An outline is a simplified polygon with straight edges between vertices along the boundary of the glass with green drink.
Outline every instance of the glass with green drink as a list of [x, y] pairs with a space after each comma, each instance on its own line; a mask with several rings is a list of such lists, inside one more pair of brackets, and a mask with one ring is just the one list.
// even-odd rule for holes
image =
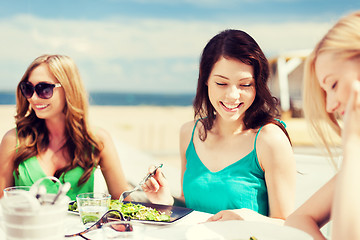
[[101, 216], [109, 210], [110, 204], [111, 195], [106, 193], [81, 193], [83, 194], [78, 194], [76, 198], [77, 200], [77, 204], [80, 215], [82, 221], [85, 226], [90, 226], [96, 222], [97, 220], [101, 218]]

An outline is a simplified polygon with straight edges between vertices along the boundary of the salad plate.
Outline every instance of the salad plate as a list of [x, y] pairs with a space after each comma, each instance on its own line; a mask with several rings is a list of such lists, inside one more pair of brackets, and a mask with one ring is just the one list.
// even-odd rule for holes
[[[131, 203], [135, 205], [140, 205], [145, 207], [149, 209], [154, 209], [161, 213], [169, 216], [170, 217], [167, 221], [148, 220], [130, 219], [133, 221], [150, 224], [164, 225], [169, 224], [176, 222], [192, 212], [194, 210], [192, 209], [169, 205], [165, 205], [149, 203], [139, 202], [131, 202], [125, 201], [122, 203], [126, 204]], [[69, 202], [69, 208], [68, 213], [79, 215], [79, 213], [77, 209], [76, 208], [76, 201], [73, 201]], [[121, 205], [118, 201], [119, 200], [112, 200], [111, 206], [110, 209], [114, 209], [119, 210], [118, 206]]]

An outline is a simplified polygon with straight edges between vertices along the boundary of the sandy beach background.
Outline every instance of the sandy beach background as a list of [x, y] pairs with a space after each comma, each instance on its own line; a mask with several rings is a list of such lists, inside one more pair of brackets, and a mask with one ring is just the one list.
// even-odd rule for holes
[[[184, 107], [178, 106], [174, 107], [146, 106], [91, 106], [89, 110], [90, 124], [101, 127], [107, 130], [112, 136], [116, 142], [122, 142], [129, 145], [134, 148], [151, 155], [159, 160], [168, 162], [175, 165], [178, 163], [179, 141], [179, 131], [182, 124], [193, 119], [193, 111], [191, 106]], [[287, 125], [287, 129], [295, 147], [310, 147], [313, 145], [312, 140], [307, 130], [304, 120], [295, 118], [291, 119], [289, 118], [284, 120]], [[14, 127], [15, 105], [0, 105], [0, 136], [3, 136], [10, 128]]]

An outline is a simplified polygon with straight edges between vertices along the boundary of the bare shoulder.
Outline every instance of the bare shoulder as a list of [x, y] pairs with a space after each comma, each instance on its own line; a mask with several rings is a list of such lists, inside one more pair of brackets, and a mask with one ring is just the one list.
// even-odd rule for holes
[[103, 140], [107, 140], [105, 139], [111, 138], [111, 136], [108, 131], [103, 128], [99, 127], [95, 126], [97, 127], [92, 127], [92, 131], [94, 135], [102, 141]]
[[283, 144], [290, 145], [289, 141], [287, 137], [280, 127], [274, 124], [267, 124], [262, 128], [260, 134], [259, 132], [258, 141], [259, 145], [271, 146], [279, 144]]
[[189, 143], [190, 142], [193, 130], [196, 121], [190, 121], [183, 124], [180, 129], [180, 151], [185, 151], [185, 150]]
[[92, 127], [91, 130], [93, 134], [96, 138], [101, 144], [102, 145], [100, 151], [100, 165], [104, 164], [104, 160], [106, 163], [107, 159], [112, 159], [113, 156], [116, 156], [116, 148], [113, 141], [112, 137], [108, 131], [100, 127]]
[[266, 124], [261, 130], [258, 136], [258, 139], [256, 144], [257, 152], [259, 159], [261, 165], [265, 167], [270, 165], [275, 166], [285, 166], [284, 162], [292, 163], [294, 158], [293, 153], [292, 147], [287, 137], [280, 127], [274, 124]]
[[103, 128], [99, 127], [92, 127], [91, 130], [94, 135], [98, 141], [100, 141], [104, 146], [105, 147], [109, 145], [109, 144], [112, 145], [113, 143], [113, 139], [111, 135], [108, 131]]
[[180, 133], [183, 134], [188, 134], [190, 133], [191, 135], [194, 125], [195, 125], [195, 121], [190, 121], [185, 123], [181, 126], [180, 131]]
[[15, 147], [16, 145], [17, 138], [16, 133], [16, 129], [14, 128], [12, 129], [5, 133], [5, 134], [2, 139], [1, 144], [2, 147]]
[[6, 170], [6, 167], [4, 166], [9, 166], [9, 163], [14, 160], [15, 150], [17, 143], [16, 129], [10, 129], [3, 137], [0, 146], [0, 162], [2, 166], [3, 169], [1, 170]]

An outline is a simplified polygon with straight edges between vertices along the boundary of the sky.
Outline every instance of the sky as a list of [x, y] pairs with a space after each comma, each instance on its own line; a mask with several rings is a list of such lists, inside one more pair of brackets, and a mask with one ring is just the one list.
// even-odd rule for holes
[[156, 93], [194, 93], [196, 88], [200, 55], [207, 42], [220, 31], [231, 28], [245, 31], [255, 39], [269, 59], [286, 52], [312, 49], [329, 28], [341, 17], [360, 8], [360, 0], [187, 0], [63, 0], [59, 1], [39, 0], [0, 0], [0, 91], [14, 91], [29, 64], [37, 57], [43, 54], [62, 54], [70, 56], [76, 63], [88, 91]]

